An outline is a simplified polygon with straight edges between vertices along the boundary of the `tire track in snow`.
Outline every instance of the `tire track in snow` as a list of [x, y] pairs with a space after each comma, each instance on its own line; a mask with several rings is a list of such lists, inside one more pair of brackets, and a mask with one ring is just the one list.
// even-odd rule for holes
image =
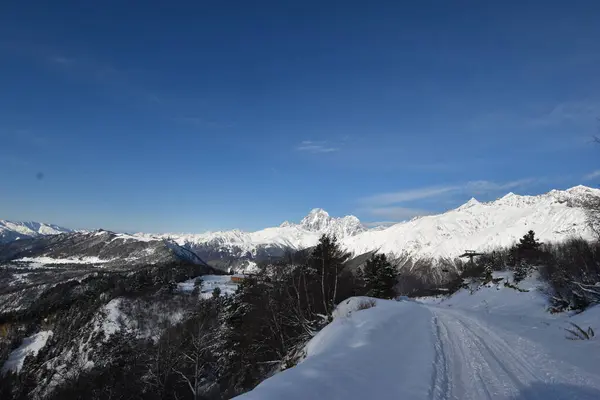
[[578, 384], [589, 387], [596, 387], [600, 386], [597, 378], [564, 361], [553, 359], [541, 345], [504, 330], [492, 327], [476, 317], [460, 311], [429, 307], [433, 314], [435, 358], [430, 400], [471, 399], [515, 399], [533, 384]]
[[442, 329], [436, 314], [434, 312], [432, 319], [432, 327], [433, 331], [435, 356], [433, 370], [431, 387], [429, 397], [432, 400], [448, 400], [450, 385], [448, 369], [449, 363], [446, 356], [442, 339]]
[[[446, 370], [449, 376], [446, 380], [454, 382], [448, 388], [445, 395], [435, 398], [435, 400], [450, 399], [486, 399], [509, 398], [517, 395], [523, 387], [522, 383], [509, 367], [504, 364], [499, 355], [495, 354], [495, 351], [508, 351], [508, 349], [498, 345], [495, 349], [487, 347], [484, 342], [471, 328], [469, 324], [465, 324], [458, 316], [437, 310], [432, 312], [437, 315], [439, 325], [448, 333], [441, 343], [447, 355]], [[456, 367], [450, 367], [450, 362]]]

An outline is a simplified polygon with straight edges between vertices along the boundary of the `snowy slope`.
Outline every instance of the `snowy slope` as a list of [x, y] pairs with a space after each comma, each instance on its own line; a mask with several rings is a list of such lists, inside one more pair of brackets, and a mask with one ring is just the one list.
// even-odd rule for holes
[[376, 250], [397, 255], [405, 255], [417, 257], [456, 257], [466, 250], [487, 250], [511, 245], [520, 238], [529, 230], [534, 230], [541, 241], [562, 241], [571, 237], [592, 237], [586, 223], [585, 212], [581, 207], [589, 197], [600, 196], [600, 190], [579, 186], [564, 191], [554, 191], [538, 196], [522, 196], [511, 193], [495, 201], [484, 203], [472, 199], [461, 207], [442, 214], [416, 218], [408, 222], [397, 224], [382, 230], [364, 232], [355, 236], [346, 238], [341, 242], [346, 249], [357, 255]]
[[23, 366], [25, 358], [29, 355], [35, 356], [46, 344], [47, 340], [52, 336], [53, 332], [51, 331], [41, 331], [24, 339], [21, 345], [10, 353], [0, 372], [4, 374], [10, 371], [18, 373]]
[[341, 303], [338, 307], [334, 321], [317, 334], [306, 346], [306, 358], [297, 365], [264, 381], [241, 399], [419, 399], [522, 399], [600, 399], [600, 344], [599, 340], [581, 341], [566, 340], [564, 329], [570, 321], [600, 330], [600, 305], [572, 318], [565, 314], [553, 315], [544, 312], [544, 296], [536, 289], [540, 284], [530, 280], [522, 284], [533, 291], [521, 292], [501, 286], [486, 287], [472, 295], [463, 289], [448, 300], [435, 304], [407, 301], [400, 302], [377, 300], [377, 307], [353, 312], [361, 298], [353, 298]]
[[5, 243], [14, 240], [36, 237], [44, 235], [49, 235], [72, 232], [73, 230], [50, 224], [35, 222], [16, 222], [5, 220], [0, 220], [0, 243]]

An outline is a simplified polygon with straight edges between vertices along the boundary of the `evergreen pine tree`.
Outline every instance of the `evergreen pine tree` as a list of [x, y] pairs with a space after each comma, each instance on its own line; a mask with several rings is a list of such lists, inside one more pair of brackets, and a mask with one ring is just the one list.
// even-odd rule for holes
[[537, 250], [541, 245], [541, 243], [535, 237], [535, 231], [531, 230], [520, 239], [520, 243], [516, 245], [519, 250]]
[[518, 283], [519, 282], [526, 278], [530, 269], [530, 267], [526, 261], [522, 260], [516, 265], [514, 273], [514, 281]]
[[384, 254], [374, 254], [366, 263], [362, 271], [362, 274], [366, 291], [366, 295], [373, 297], [389, 299], [395, 297], [395, 292], [394, 288], [397, 282], [397, 276], [395, 268], [389, 262]]
[[[531, 230], [521, 238], [516, 246], [516, 250], [518, 259], [515, 268], [523, 270], [522, 262], [524, 261], [528, 264], [532, 264], [535, 265], [539, 260], [540, 253], [539, 249], [542, 244], [535, 237], [535, 232]], [[529, 267], [525, 268], [528, 272]]]
[[319, 287], [319, 294], [320, 302], [316, 302], [315, 305], [320, 313], [324, 315], [330, 316], [336, 303], [337, 303], [339, 294], [339, 278], [343, 270], [344, 264], [349, 259], [349, 254], [343, 251], [339, 245], [335, 236], [323, 235], [314, 249], [308, 262], [308, 271], [314, 271], [313, 277]]
[[395, 287], [397, 283], [397, 273], [396, 269], [387, 259], [383, 254], [383, 262], [380, 269], [378, 278], [379, 286], [380, 296], [385, 299], [392, 299], [396, 296]]

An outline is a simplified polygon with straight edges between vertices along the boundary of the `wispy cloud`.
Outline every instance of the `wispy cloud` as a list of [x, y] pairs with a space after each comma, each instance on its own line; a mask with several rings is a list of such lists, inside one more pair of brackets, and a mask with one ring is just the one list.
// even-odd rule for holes
[[600, 178], [600, 170], [596, 170], [584, 176], [583, 179], [589, 181], [589, 180], [593, 180], [599, 178]]
[[41, 64], [80, 80], [85, 80], [100, 85], [103, 91], [107, 91], [115, 96], [132, 99], [139, 102], [160, 104], [161, 100], [157, 94], [143, 87], [136, 83], [133, 74], [119, 68], [111, 63], [86, 54], [78, 53], [67, 53], [62, 49], [42, 44], [25, 41], [12, 41], [0, 40], [0, 50], [9, 52], [15, 55], [31, 59], [36, 63]]
[[600, 112], [600, 103], [593, 101], [582, 101], [575, 101], [559, 103], [541, 112], [537, 115], [529, 117], [527, 121], [530, 125], [543, 127], [568, 123], [573, 124], [585, 124], [594, 123]]
[[418, 216], [426, 215], [431, 214], [431, 211], [417, 208], [404, 207], [398, 206], [393, 207], [375, 207], [368, 210], [369, 214], [375, 217], [385, 218], [389, 221], [400, 221], [409, 219]]
[[478, 181], [474, 181], [468, 182], [465, 186], [466, 192], [473, 195], [482, 194], [486, 194], [491, 192], [495, 192], [514, 189], [515, 188], [523, 187], [533, 183], [537, 180], [532, 178], [518, 180], [501, 183], [483, 180]]
[[379, 227], [383, 226], [384, 227], [388, 227], [398, 223], [398, 221], [374, 221], [370, 222], [362, 222], [362, 224], [369, 228]]
[[386, 205], [434, 197], [450, 192], [456, 191], [462, 187], [460, 186], [443, 186], [439, 187], [428, 187], [406, 190], [395, 192], [379, 194], [362, 199], [362, 203], [373, 205]]
[[59, 55], [48, 56], [48, 60], [52, 63], [58, 64], [60, 65], [67, 66], [71, 65], [75, 63], [75, 59], [66, 57]]
[[339, 147], [334, 147], [330, 145], [324, 141], [313, 141], [305, 140], [300, 143], [296, 148], [296, 150], [301, 151], [312, 153], [314, 154], [319, 153], [329, 153], [339, 151]]
[[185, 124], [197, 129], [207, 129], [205, 128], [214, 129], [223, 129], [230, 128], [234, 126], [232, 123], [225, 122], [221, 122], [200, 117], [192, 116], [185, 116], [183, 117], [179, 117], [173, 118], [174, 122]]
[[412, 217], [431, 214], [430, 210], [420, 208], [416, 208], [406, 204], [418, 200], [424, 201], [434, 199], [439, 203], [443, 203], [451, 197], [457, 195], [478, 195], [498, 193], [521, 187], [525, 187], [539, 180], [534, 179], [521, 179], [507, 182], [496, 182], [484, 180], [475, 181], [471, 181], [461, 184], [441, 186], [432, 186], [379, 194], [363, 198], [359, 201], [363, 205], [362, 211], [375, 218], [380, 219], [399, 221], [408, 219]]

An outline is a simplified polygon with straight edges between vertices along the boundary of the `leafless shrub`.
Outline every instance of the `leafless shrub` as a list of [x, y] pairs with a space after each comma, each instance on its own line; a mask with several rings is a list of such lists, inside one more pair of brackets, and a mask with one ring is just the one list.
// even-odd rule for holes
[[375, 307], [377, 303], [375, 299], [361, 299], [359, 303], [357, 304], [356, 311], [364, 310], [369, 309]]

